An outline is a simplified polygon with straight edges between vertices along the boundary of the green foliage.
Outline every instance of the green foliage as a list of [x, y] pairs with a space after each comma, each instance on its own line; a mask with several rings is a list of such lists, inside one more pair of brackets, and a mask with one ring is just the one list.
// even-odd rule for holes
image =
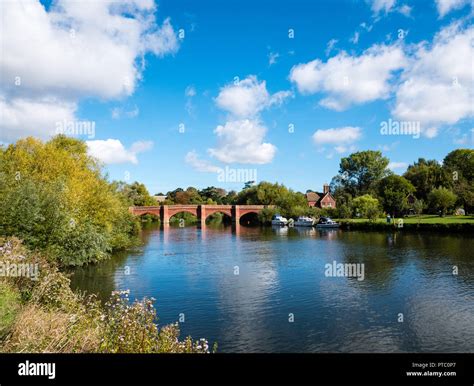
[[382, 156], [382, 152], [369, 150], [354, 153], [347, 157], [341, 159], [339, 173], [339, 178], [333, 181], [333, 185], [339, 185], [347, 192], [354, 196], [356, 196], [374, 192], [377, 184], [379, 180], [391, 174], [390, 170], [387, 169], [389, 162], [388, 158]]
[[273, 216], [278, 213], [279, 213], [279, 210], [276, 208], [263, 208], [258, 215], [258, 219], [260, 223], [265, 224], [270, 224]]
[[130, 184], [119, 182], [117, 185], [117, 190], [123, 194], [130, 206], [152, 206], [157, 205], [157, 201], [150, 195], [147, 189], [144, 184], [137, 182]]
[[445, 158], [443, 162], [443, 166], [450, 177], [453, 191], [458, 197], [458, 205], [462, 205], [468, 214], [474, 212], [474, 149], [458, 149], [449, 153]]
[[407, 196], [415, 191], [414, 186], [407, 180], [403, 177], [396, 175], [391, 175], [384, 178], [379, 182], [378, 190], [384, 210], [394, 216], [400, 216], [408, 207]]
[[453, 192], [448, 189], [441, 187], [432, 190], [428, 197], [430, 204], [435, 210], [439, 211], [441, 216], [446, 215], [448, 209], [452, 208], [456, 202], [457, 196]]
[[417, 162], [409, 166], [407, 170], [403, 176], [412, 183], [416, 190], [416, 194], [418, 198], [426, 201], [427, 198], [432, 189], [439, 186], [449, 186], [450, 184], [447, 173], [439, 163], [435, 160], [425, 160], [424, 158], [420, 158]]
[[[160, 327], [156, 324], [157, 318], [152, 299], [145, 299], [131, 303], [128, 298], [128, 292], [113, 292], [108, 302], [103, 306], [94, 296], [86, 297], [70, 290], [70, 280], [43, 256], [25, 249], [17, 238], [0, 239], [0, 264], [9, 261], [40, 265], [40, 279], [35, 281], [27, 278], [0, 277], [0, 352], [61, 352], [150, 353], [206, 353], [210, 352], [208, 342], [204, 339], [194, 341], [189, 337], [179, 341], [180, 330], [177, 324]], [[20, 296], [21, 293], [31, 293], [28, 297]]]
[[[241, 205], [272, 205], [276, 206], [277, 212], [286, 217], [295, 217], [307, 214], [311, 211], [304, 195], [287, 188], [283, 184], [264, 182], [260, 182], [259, 184], [247, 188], [241, 191], [237, 196], [235, 203]], [[264, 217], [268, 217], [266, 213]]]
[[351, 218], [352, 214], [352, 210], [350, 206], [346, 204], [342, 204], [337, 206], [337, 215], [336, 217], [340, 219], [344, 219]]
[[360, 196], [356, 198], [352, 201], [352, 205], [354, 212], [364, 218], [368, 218], [369, 220], [373, 221], [379, 217], [381, 213], [380, 212], [380, 205], [378, 200], [370, 195], [366, 194], [367, 195]]
[[18, 291], [13, 288], [5, 283], [0, 282], [0, 341], [5, 337], [10, 330], [20, 309], [20, 297]]
[[46, 143], [30, 138], [24, 139], [1, 150], [0, 179], [0, 234], [8, 236], [14, 235], [24, 240], [28, 246], [45, 250], [48, 255], [66, 265], [79, 265], [101, 260], [113, 249], [125, 248], [131, 245], [139, 228], [138, 222], [128, 211], [129, 203], [117, 184], [112, 184], [106, 181], [96, 160], [87, 155], [86, 145], [81, 141], [63, 136], [58, 136]]

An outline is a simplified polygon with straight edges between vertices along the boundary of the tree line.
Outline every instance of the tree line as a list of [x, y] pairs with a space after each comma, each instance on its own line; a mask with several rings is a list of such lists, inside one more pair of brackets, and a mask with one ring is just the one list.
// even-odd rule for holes
[[[474, 208], [474, 149], [458, 149], [449, 153], [442, 162], [422, 158], [410, 165], [405, 173], [401, 176], [394, 173], [389, 169], [389, 159], [380, 152], [370, 150], [357, 152], [341, 159], [338, 173], [331, 181], [331, 192], [337, 202], [337, 208], [328, 208], [322, 209], [309, 207], [303, 193], [294, 191], [279, 183], [261, 182], [255, 186], [248, 181], [240, 192], [226, 190], [213, 186], [200, 190], [194, 187], [180, 188], [167, 192], [164, 204], [254, 204], [273, 205], [277, 208], [265, 210], [261, 215], [261, 220], [267, 222], [276, 211], [287, 217], [328, 215], [338, 218], [360, 217], [374, 219], [386, 214], [397, 217], [409, 214], [419, 214], [423, 213], [444, 215], [456, 208], [461, 208], [467, 213], [472, 213]], [[156, 206], [156, 201], [148, 193], [144, 185], [136, 182], [127, 188], [129, 199], [136, 205], [148, 204]]]

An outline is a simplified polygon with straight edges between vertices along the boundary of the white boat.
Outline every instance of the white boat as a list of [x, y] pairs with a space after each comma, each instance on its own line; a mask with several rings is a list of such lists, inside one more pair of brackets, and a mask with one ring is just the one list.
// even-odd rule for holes
[[337, 228], [341, 225], [339, 223], [335, 222], [331, 219], [328, 217], [320, 217], [320, 218], [317, 224], [316, 225], [317, 228]]
[[275, 214], [272, 218], [271, 223], [272, 225], [285, 226], [288, 224], [288, 220], [280, 215], [279, 214]]
[[313, 226], [315, 221], [312, 218], [304, 216], [301, 216], [297, 218], [298, 219], [294, 222], [294, 226], [301, 227], [311, 227]]

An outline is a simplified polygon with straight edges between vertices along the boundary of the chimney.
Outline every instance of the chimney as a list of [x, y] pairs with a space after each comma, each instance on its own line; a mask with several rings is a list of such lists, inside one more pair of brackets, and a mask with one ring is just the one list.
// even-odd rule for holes
[[329, 186], [326, 182], [323, 186], [323, 193], [325, 194], [329, 192]]

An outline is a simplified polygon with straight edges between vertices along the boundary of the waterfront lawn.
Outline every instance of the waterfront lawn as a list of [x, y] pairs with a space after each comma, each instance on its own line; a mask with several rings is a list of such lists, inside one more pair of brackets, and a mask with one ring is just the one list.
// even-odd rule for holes
[[[467, 215], [465, 216], [449, 216], [441, 217], [437, 215], [422, 215], [418, 216], [409, 216], [403, 218], [403, 222], [406, 224], [451, 224], [470, 223], [474, 224], [474, 216]], [[339, 219], [338, 221], [353, 223], [361, 223], [368, 222], [371, 220], [364, 218], [359, 218], [355, 219]], [[386, 218], [379, 218], [374, 222], [381, 223], [386, 223]]]

